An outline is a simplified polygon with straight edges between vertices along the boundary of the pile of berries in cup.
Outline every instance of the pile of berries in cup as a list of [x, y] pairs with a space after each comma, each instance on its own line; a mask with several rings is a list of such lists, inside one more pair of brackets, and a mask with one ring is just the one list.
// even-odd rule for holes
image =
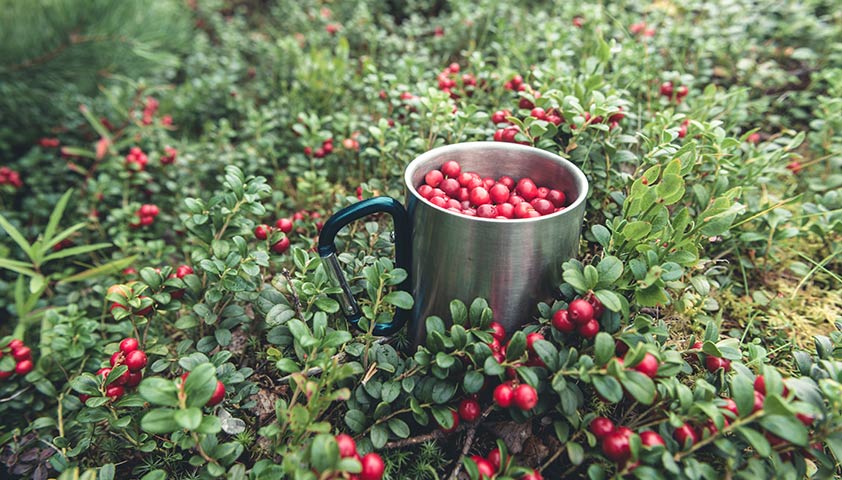
[[539, 187], [531, 178], [526, 177], [516, 180], [508, 176], [503, 176], [496, 180], [490, 177], [483, 178], [476, 172], [463, 172], [458, 162], [452, 160], [444, 163], [440, 169], [435, 169], [426, 173], [423, 184], [417, 188], [418, 194], [434, 205], [445, 210], [464, 215], [493, 219], [521, 219], [538, 217], [555, 213], [565, 209], [567, 197], [563, 191], [543, 186]]
[[343, 433], [335, 436], [339, 449], [340, 458], [354, 458], [360, 462], [362, 466], [361, 472], [357, 474], [351, 474], [348, 478], [356, 480], [382, 480], [385, 470], [385, 463], [379, 454], [372, 452], [360, 457], [354, 439], [349, 435]]
[[18, 339], [11, 340], [5, 349], [0, 350], [0, 358], [10, 354], [16, 363], [14, 370], [8, 371], [0, 370], [0, 380], [4, 380], [15, 374], [22, 376], [26, 375], [33, 370], [34, 366], [31, 356], [31, 349]]

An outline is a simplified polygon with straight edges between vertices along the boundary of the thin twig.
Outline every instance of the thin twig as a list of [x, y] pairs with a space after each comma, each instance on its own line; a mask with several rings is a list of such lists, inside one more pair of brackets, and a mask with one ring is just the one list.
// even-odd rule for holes
[[436, 430], [427, 434], [426, 434], [390, 442], [389, 442], [382, 448], [387, 449], [395, 449], [402, 448], [433, 440], [437, 440], [443, 438], [445, 434], [440, 430]]
[[301, 310], [301, 302], [293, 283], [292, 284], [291, 274], [287, 268], [283, 268], [281, 273], [285, 277], [287, 281], [287, 285], [289, 285], [289, 289], [293, 298], [293, 305], [297, 314], [299, 318], [303, 317]]
[[467, 455], [471, 447], [475, 437], [477, 428], [494, 409], [494, 405], [491, 405], [485, 410], [480, 418], [473, 424], [469, 427], [465, 442], [460, 456], [448, 480], [455, 480], [457, 479], [463, 465], [461, 459]]

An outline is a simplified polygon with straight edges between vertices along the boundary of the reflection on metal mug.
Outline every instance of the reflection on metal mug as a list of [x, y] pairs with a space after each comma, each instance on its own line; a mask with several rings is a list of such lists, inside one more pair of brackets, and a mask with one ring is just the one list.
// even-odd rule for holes
[[[332, 280], [343, 291], [339, 298], [343, 313], [355, 326], [362, 316], [337, 260], [334, 240], [339, 230], [352, 221], [377, 212], [386, 212], [392, 216], [395, 228], [396, 266], [408, 270], [407, 280], [397, 287], [412, 293], [416, 302], [410, 311], [398, 310], [392, 322], [375, 324], [374, 334], [386, 335], [396, 332], [408, 321], [410, 337], [415, 345], [424, 341], [426, 316], [435, 315], [448, 319], [450, 300], [459, 299], [468, 304], [476, 297], [485, 297], [494, 313], [494, 318], [509, 332], [519, 329], [535, 312], [538, 303], [550, 299], [561, 281], [562, 263], [576, 255], [579, 242], [588, 190], [588, 182], [581, 170], [570, 162], [552, 153], [519, 144], [496, 142], [469, 142], [436, 148], [419, 156], [405, 170], [406, 208], [397, 200], [390, 197], [377, 197], [361, 201], [334, 214], [324, 225], [319, 240], [319, 253]], [[469, 216], [438, 208], [420, 195], [417, 190], [428, 171], [439, 168], [449, 160], [456, 160], [464, 171], [478, 172], [482, 177], [498, 178], [505, 175], [515, 178], [530, 177], [538, 183], [562, 190], [568, 198], [568, 205], [564, 210], [540, 217], [521, 219], [492, 219]]]

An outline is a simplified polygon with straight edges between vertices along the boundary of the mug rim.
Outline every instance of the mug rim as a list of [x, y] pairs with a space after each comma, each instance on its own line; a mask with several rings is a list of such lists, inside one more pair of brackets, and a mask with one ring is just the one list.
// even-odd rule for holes
[[[579, 167], [570, 161], [554, 153], [534, 147], [520, 144], [491, 141], [474, 141], [472, 142], [464, 142], [437, 147], [418, 156], [407, 165], [404, 174], [404, 182], [408, 190], [413, 196], [441, 213], [449, 214], [460, 219], [483, 222], [500, 223], [509, 223], [516, 222], [523, 223], [547, 220], [574, 212], [586, 199], [589, 192], [590, 185], [584, 173]], [[549, 158], [557, 162], [574, 175], [577, 186], [582, 186], [576, 199], [562, 210], [551, 214], [537, 217], [504, 219], [479, 217], [466, 215], [441, 208], [433, 204], [427, 199], [421, 196], [413, 184], [411, 177], [417, 168], [417, 165], [424, 162], [430, 158], [445, 153], [456, 152], [473, 149], [477, 147], [491, 147], [498, 150], [511, 151], [541, 155]]]

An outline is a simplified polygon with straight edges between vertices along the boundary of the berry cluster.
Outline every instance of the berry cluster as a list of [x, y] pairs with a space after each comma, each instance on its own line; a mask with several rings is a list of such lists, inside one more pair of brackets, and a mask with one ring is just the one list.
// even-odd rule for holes
[[139, 171], [144, 171], [148, 163], [148, 156], [144, 153], [140, 147], [131, 147], [129, 152], [125, 158], [126, 165], [131, 169]]
[[4, 349], [0, 350], [0, 358], [7, 354], [11, 354], [16, 363], [14, 370], [10, 371], [6, 371], [0, 370], [0, 380], [4, 380], [15, 374], [22, 376], [26, 375], [33, 370], [34, 366], [31, 356], [31, 349], [18, 339], [14, 339], [5, 347], [9, 350]]
[[142, 121], [143, 125], [151, 125], [154, 116], [158, 109], [159, 105], [158, 100], [153, 97], [146, 97], [144, 107], [142, 114]]
[[[471, 456], [471, 460], [475, 463], [481, 480], [489, 480], [497, 478], [498, 473], [506, 472], [513, 457], [510, 456], [504, 460], [499, 448], [494, 448], [484, 457], [477, 455]], [[522, 475], [518, 480], [543, 480], [542, 475], [538, 472], [533, 470], [532, 472]]]
[[671, 100], [675, 100], [678, 104], [688, 95], [689, 91], [688, 87], [684, 85], [678, 86], [676, 89], [671, 81], [665, 81], [660, 86], [660, 94], [665, 97]]
[[169, 146], [165, 146], [164, 151], [166, 152], [161, 157], [159, 162], [163, 165], [169, 165], [175, 163], [178, 152], [175, 148]]
[[786, 168], [791, 171], [793, 175], [795, 175], [799, 173], [802, 169], [802, 165], [796, 160], [787, 164]]
[[254, 232], [255, 237], [260, 240], [267, 240], [275, 230], [282, 232], [282, 237], [271, 245], [272, 251], [279, 254], [285, 253], [290, 248], [290, 241], [288, 235], [293, 230], [293, 220], [286, 218], [280, 218], [275, 223], [274, 227], [264, 224], [256, 226]]
[[138, 219], [130, 224], [130, 227], [134, 228], [138, 228], [151, 225], [160, 212], [159, 207], [153, 204], [143, 204], [135, 213], [135, 215]]
[[647, 27], [646, 23], [641, 21], [637, 23], [631, 24], [629, 27], [629, 31], [632, 35], [636, 35], [641, 34], [645, 37], [653, 37], [655, 34], [655, 29], [651, 27]]
[[57, 138], [41, 138], [39, 141], [39, 145], [44, 148], [58, 148], [60, 144], [60, 140]]
[[15, 188], [19, 188], [23, 186], [23, 183], [20, 176], [19, 172], [10, 169], [10, 168], [3, 166], [5, 167], [0, 167], [0, 186], [5, 185], [10, 185]]
[[461, 96], [453, 90], [460, 86], [457, 80], [461, 80], [461, 85], [467, 96], [472, 96], [477, 83], [476, 78], [471, 74], [467, 73], [459, 76], [460, 68], [459, 64], [454, 62], [440, 72], [437, 77], [439, 89], [449, 94], [452, 99], [457, 99]]
[[[539, 91], [535, 91], [530, 85], [523, 82], [523, 76], [517, 74], [504, 84], [504, 89], [521, 92], [524, 91], [532, 94], [536, 99], [541, 97], [541, 93]], [[525, 109], [532, 109], [535, 105], [528, 99], [522, 97], [519, 101], [518, 108]]]
[[[603, 454], [609, 459], [619, 464], [624, 464], [631, 458], [631, 445], [630, 441], [633, 431], [627, 427], [622, 426], [618, 427], [609, 419], [604, 417], [597, 417], [590, 422], [589, 429], [594, 435], [600, 443]], [[665, 446], [665, 442], [659, 433], [650, 430], [639, 432], [641, 444], [645, 447]]]
[[349, 435], [342, 433], [335, 436], [341, 458], [353, 458], [359, 461], [362, 466], [361, 472], [357, 474], [350, 474], [349, 478], [353, 480], [382, 480], [385, 470], [385, 463], [379, 454], [372, 452], [360, 457], [354, 439]]
[[[188, 265], [179, 265], [176, 269], [176, 271], [170, 274], [169, 278], [175, 278], [182, 279], [188, 275], [194, 274], [194, 269]], [[181, 299], [185, 293], [185, 289], [180, 289], [171, 293], [171, 297], [174, 299]]]
[[538, 187], [532, 179], [525, 177], [516, 182], [510, 176], [503, 176], [496, 180], [490, 177], [483, 178], [476, 172], [462, 172], [459, 164], [455, 161], [448, 161], [439, 169], [427, 172], [423, 184], [418, 187], [417, 192], [424, 198], [437, 207], [465, 215], [486, 218], [506, 219], [539, 217], [560, 211], [565, 208], [566, 196], [562, 191], [545, 187]]
[[[212, 407], [222, 402], [224, 399], [226, 391], [225, 387], [222, 381], [217, 380], [216, 386], [210, 398], [205, 405], [207, 407]], [[191, 372], [185, 372], [181, 377], [181, 383], [179, 388], [183, 390], [186, 381], [190, 373]]]
[[[105, 394], [113, 400], [120, 398], [125, 394], [125, 389], [135, 387], [140, 383], [143, 377], [142, 369], [147, 365], [148, 359], [144, 351], [139, 348], [140, 346], [137, 339], [130, 337], [122, 340], [119, 345], [119, 349], [111, 356], [110, 361], [111, 368], [105, 367], [98, 370], [96, 374], [106, 379], [113, 369], [121, 365], [125, 365], [128, 369], [124, 374], [119, 377], [107, 386]], [[88, 396], [83, 394], [79, 396], [83, 403], [86, 401]]]
[[678, 137], [681, 138], [687, 137], [686, 136], [690, 122], [690, 120], [689, 119], [685, 119], [681, 124], [679, 127], [678, 133]]
[[333, 144], [333, 138], [328, 138], [322, 142], [322, 145], [314, 150], [313, 148], [308, 146], [304, 148], [304, 153], [308, 156], [312, 155], [316, 158], [323, 158], [327, 155], [333, 152], [334, 147]]
[[591, 295], [585, 299], [581, 298], [573, 300], [568, 306], [568, 308], [559, 310], [553, 315], [552, 322], [552, 326], [557, 330], [563, 333], [572, 333], [576, 331], [582, 336], [589, 339], [595, 337], [601, 328], [598, 320], [604, 311], [604, 307], [595, 296]]

